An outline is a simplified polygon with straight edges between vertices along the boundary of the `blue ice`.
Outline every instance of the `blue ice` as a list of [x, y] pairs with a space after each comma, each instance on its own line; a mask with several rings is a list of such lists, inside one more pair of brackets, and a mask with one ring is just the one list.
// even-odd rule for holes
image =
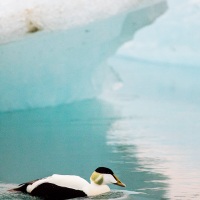
[[[8, 2], [1, 3], [5, 11], [0, 13], [1, 17], [0, 24], [4, 28], [0, 36], [1, 43], [0, 48], [0, 91], [1, 95], [0, 104], [0, 111], [8, 111], [31, 108], [53, 106], [72, 102], [84, 99], [96, 98], [101, 94], [105, 87], [110, 89], [115, 88], [115, 84], [119, 84], [120, 80], [108, 65], [106, 61], [123, 43], [131, 39], [135, 31], [153, 21], [165, 11], [166, 5], [164, 1], [159, 1], [155, 3], [137, 4], [136, 1], [119, 1], [113, 6], [112, 1], [108, 1], [104, 6], [101, 2], [92, 3], [91, 8], [84, 14], [77, 13], [77, 6], [70, 0], [71, 11], [68, 6], [60, 4], [63, 0], [58, 1], [58, 5], [54, 5], [55, 10], [59, 8], [57, 15], [51, 13], [53, 20], [48, 14], [48, 9], [43, 9], [45, 6], [51, 10], [53, 6], [46, 1], [38, 2], [38, 5], [32, 5], [33, 1], [23, 4], [23, 0], [17, 4], [12, 0]], [[17, 12], [12, 15], [8, 15], [13, 11], [9, 7], [9, 2], [16, 7]], [[66, 17], [69, 17], [67, 11], [71, 12], [72, 15], [68, 22]], [[78, 16], [72, 14], [73, 8]]]

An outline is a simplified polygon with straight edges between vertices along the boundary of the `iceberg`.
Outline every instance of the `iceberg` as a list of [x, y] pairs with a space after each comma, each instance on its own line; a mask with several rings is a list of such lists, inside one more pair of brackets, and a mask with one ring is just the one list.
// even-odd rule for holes
[[177, 65], [198, 67], [200, 62], [199, 53], [200, 52], [199, 45], [200, 35], [199, 37], [200, 30], [200, 26], [199, 20], [200, 14], [200, 1], [196, 0], [188, 1], [189, 0], [178, 1], [168, 0], [168, 11], [157, 20], [154, 24], [139, 31], [135, 36], [134, 41], [127, 43], [125, 47], [120, 49], [120, 53], [137, 60], [144, 60], [151, 63], [161, 63]]
[[[172, 100], [186, 101], [192, 103], [198, 104], [200, 100], [199, 92], [200, 88], [199, 82], [200, 60], [199, 56], [200, 52], [199, 44], [200, 38], [200, 24], [199, 20], [200, 16], [200, 0], [194, 0], [190, 1], [186, 0], [180, 1], [168, 0], [168, 10], [151, 25], [144, 28], [136, 33], [133, 40], [126, 43], [116, 54], [115, 58], [118, 63], [123, 60], [130, 61], [131, 65], [137, 67], [137, 78], [135, 75], [135, 81], [141, 81], [138, 88], [134, 88], [136, 93], [141, 93], [143, 90], [143, 94], [149, 97], [155, 96], [154, 97]], [[146, 85], [143, 89], [142, 87]]]
[[139, 29], [151, 23], [166, 10], [168, 4], [163, 0], [145, 0], [141, 1], [133, 0], [108, 0], [102, 4], [101, 0], [90, 1], [86, 0], [75, 1], [71, 0], [66, 1], [62, 0], [54, 1], [26, 1], [22, 0], [18, 1], [10, 0], [5, 1], [1, 0], [0, 5], [1, 9], [0, 14], [0, 91], [1, 95], [0, 102], [0, 112], [42, 107], [53, 106], [64, 104], [85, 99], [98, 98], [105, 88], [112, 90], [118, 89], [121, 85], [121, 81], [119, 75], [111, 68], [107, 62], [108, 58], [115, 53], [120, 46], [132, 38], [134, 33]]

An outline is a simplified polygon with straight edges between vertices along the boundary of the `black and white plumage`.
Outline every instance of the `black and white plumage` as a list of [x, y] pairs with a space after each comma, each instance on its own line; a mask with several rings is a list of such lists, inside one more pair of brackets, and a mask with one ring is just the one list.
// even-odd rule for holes
[[84, 179], [78, 176], [72, 175], [61, 175], [55, 174], [51, 176], [41, 179], [37, 179], [37, 180], [25, 183], [18, 185], [20, 186], [9, 191], [16, 191], [26, 193], [35, 196], [39, 197], [45, 200], [61, 200], [80, 197], [94, 196], [102, 194], [111, 191], [107, 184], [115, 184], [124, 187], [126, 185], [122, 183], [109, 168], [99, 167], [92, 174], [90, 178], [90, 183]]

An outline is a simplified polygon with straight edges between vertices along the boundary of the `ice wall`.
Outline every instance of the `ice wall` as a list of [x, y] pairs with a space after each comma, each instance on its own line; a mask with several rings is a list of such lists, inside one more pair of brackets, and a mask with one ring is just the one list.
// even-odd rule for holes
[[97, 97], [102, 91], [104, 87], [117, 88], [115, 83], [120, 81], [119, 78], [106, 63], [107, 58], [115, 52], [123, 43], [131, 38], [136, 30], [150, 23], [163, 13], [166, 8], [165, 1], [133, 1], [129, 0], [123, 1], [106, 1], [102, 6], [102, 1], [97, 0], [92, 2], [87, 0], [77, 1], [65, 1], [49, 2], [45, 0], [41, 1], [17, 1], [9, 0], [0, 2], [1, 9], [0, 14], [0, 91], [1, 95], [0, 102], [0, 111], [9, 111], [21, 109], [50, 106], [67, 103], [78, 100]]

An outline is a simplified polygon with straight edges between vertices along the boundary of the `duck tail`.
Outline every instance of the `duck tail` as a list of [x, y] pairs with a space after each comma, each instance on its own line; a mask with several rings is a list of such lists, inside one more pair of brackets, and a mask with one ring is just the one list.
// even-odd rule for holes
[[25, 184], [20, 184], [19, 187], [8, 190], [10, 192], [20, 192], [27, 193], [26, 189], [29, 184], [30, 183], [23, 183]]
[[14, 188], [7, 191], [12, 192], [20, 192], [27, 193], [27, 189], [26, 191], [28, 185], [30, 185], [34, 183], [36, 181], [40, 179], [36, 179], [36, 180], [25, 183], [20, 184], [17, 188]]

